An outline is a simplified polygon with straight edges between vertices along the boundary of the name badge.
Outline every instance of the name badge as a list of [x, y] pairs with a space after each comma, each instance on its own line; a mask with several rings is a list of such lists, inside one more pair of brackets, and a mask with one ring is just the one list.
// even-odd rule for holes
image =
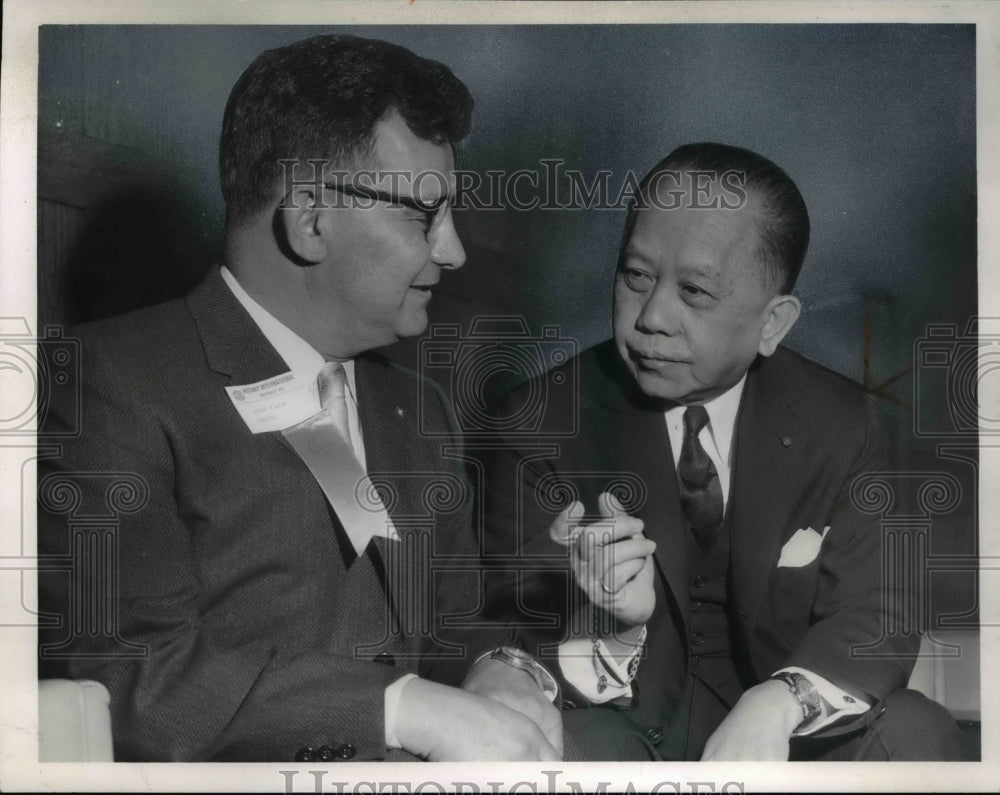
[[224, 387], [234, 406], [250, 430], [254, 434], [276, 431], [283, 431], [317, 414], [321, 409], [315, 378], [309, 378], [292, 372], [288, 372], [279, 376], [252, 384]]

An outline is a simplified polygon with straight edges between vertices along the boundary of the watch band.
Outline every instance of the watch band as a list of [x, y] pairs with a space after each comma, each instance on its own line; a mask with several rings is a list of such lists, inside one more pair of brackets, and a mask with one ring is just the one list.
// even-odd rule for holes
[[823, 713], [822, 698], [818, 691], [808, 678], [797, 672], [782, 671], [771, 675], [770, 679], [782, 681], [788, 686], [791, 692], [798, 702], [803, 712], [803, 718], [799, 726], [811, 721]]
[[486, 658], [498, 660], [531, 676], [546, 697], [558, 707], [560, 703], [560, 689], [557, 681], [551, 672], [531, 655], [516, 646], [502, 646], [481, 655], [473, 662], [473, 667]]

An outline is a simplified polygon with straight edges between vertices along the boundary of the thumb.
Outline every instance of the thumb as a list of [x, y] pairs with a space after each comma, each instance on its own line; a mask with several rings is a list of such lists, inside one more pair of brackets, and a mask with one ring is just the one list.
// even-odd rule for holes
[[550, 536], [555, 542], [565, 546], [570, 545], [573, 535], [573, 530], [577, 523], [584, 513], [584, 508], [582, 502], [575, 501], [561, 512], [555, 519], [550, 527]]

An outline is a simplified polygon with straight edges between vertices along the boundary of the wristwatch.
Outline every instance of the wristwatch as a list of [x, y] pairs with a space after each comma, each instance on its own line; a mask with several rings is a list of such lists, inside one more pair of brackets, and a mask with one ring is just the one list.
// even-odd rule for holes
[[798, 702], [803, 711], [803, 718], [799, 726], [811, 721], [822, 714], [822, 698], [812, 683], [801, 673], [781, 671], [772, 675], [770, 679], [783, 681], [789, 688], [791, 692]]
[[517, 647], [505, 645], [484, 654], [475, 660], [474, 665], [486, 658], [498, 660], [531, 676], [546, 697], [553, 703], [559, 706], [560, 689], [555, 677], [531, 655]]

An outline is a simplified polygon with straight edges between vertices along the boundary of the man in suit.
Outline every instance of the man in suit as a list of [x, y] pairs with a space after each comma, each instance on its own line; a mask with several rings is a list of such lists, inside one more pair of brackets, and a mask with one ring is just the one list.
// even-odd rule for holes
[[[452, 222], [454, 146], [469, 130], [473, 98], [447, 67], [385, 42], [323, 35], [261, 54], [232, 90], [223, 121], [220, 162], [227, 221], [223, 262], [186, 298], [78, 328], [83, 372], [81, 433], [39, 467], [39, 548], [54, 565], [42, 578], [42, 609], [59, 620], [40, 638], [43, 674], [101, 680], [110, 690], [116, 760], [199, 760], [558, 759], [562, 729], [543, 671], [523, 655], [498, 650], [468, 669], [475, 658], [501, 644], [507, 634], [493, 630], [447, 638], [444, 622], [476, 611], [477, 572], [428, 571], [434, 560], [473, 555], [468, 489], [454, 448], [449, 411], [438, 390], [371, 350], [424, 331], [428, 301], [443, 271], [463, 266], [465, 255]], [[52, 405], [48, 431], [58, 434], [69, 426], [73, 405]], [[107, 546], [105, 580], [93, 572], [90, 543]]]
[[800, 303], [791, 293], [809, 242], [806, 205], [791, 178], [767, 159], [737, 147], [708, 143], [677, 148], [645, 177], [629, 212], [615, 283], [612, 339], [511, 394], [499, 411], [500, 419], [542, 416], [537, 436], [513, 438], [490, 462], [485, 512], [487, 556], [506, 556], [508, 571], [490, 583], [489, 609], [521, 624], [523, 634], [566, 679], [564, 725], [589, 757], [613, 759], [961, 759], [961, 742], [955, 723], [940, 706], [904, 688], [920, 641], [905, 614], [906, 594], [885, 584], [879, 518], [863, 512], [851, 491], [856, 477], [886, 467], [884, 440], [859, 387], [779, 345], [799, 316]]

